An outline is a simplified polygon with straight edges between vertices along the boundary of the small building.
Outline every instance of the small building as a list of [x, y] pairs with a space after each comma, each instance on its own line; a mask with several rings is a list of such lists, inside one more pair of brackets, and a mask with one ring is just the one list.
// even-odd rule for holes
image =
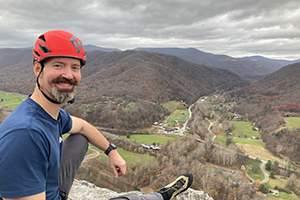
[[165, 127], [165, 131], [170, 132], [175, 130], [173, 128]]

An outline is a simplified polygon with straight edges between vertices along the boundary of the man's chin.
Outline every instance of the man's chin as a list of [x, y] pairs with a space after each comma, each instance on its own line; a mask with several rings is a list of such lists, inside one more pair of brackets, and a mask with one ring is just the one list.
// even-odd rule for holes
[[74, 89], [68, 90], [70, 89], [63, 89], [63, 90], [56, 88], [55, 90], [53, 87], [52, 94], [58, 102], [62, 103], [66, 103], [74, 98], [75, 94], [75, 90]]

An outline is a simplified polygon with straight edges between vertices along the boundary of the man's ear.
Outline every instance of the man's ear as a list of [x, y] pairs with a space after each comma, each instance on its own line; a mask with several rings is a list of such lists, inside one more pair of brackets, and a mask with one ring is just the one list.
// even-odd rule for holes
[[42, 69], [42, 68], [41, 64], [37, 61], [35, 61], [34, 64], [34, 72], [36, 76], [38, 76], [40, 72]]

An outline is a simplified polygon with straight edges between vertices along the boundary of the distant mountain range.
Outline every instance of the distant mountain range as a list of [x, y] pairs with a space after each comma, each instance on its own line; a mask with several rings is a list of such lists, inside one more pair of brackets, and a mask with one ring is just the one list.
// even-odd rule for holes
[[[115, 51], [122, 51], [116, 48], [107, 48], [99, 47], [94, 45], [90, 45], [90, 44], [88, 45], [84, 45], [86, 51], [91, 51], [96, 50], [108, 52]], [[14, 49], [21, 50], [25, 50], [29, 49], [31, 50], [35, 47], [26, 47], [22, 48], [0, 48], [0, 50], [7, 49]]]
[[[83, 81], [86, 85], [85, 90], [89, 89], [98, 94], [124, 95], [127, 94], [140, 98], [148, 98], [155, 101], [165, 99], [184, 99], [188, 97], [191, 101], [204, 94], [208, 94], [218, 89], [223, 89], [227, 90], [243, 86], [260, 79], [276, 71], [289, 64], [297, 62], [298, 61], [275, 60], [257, 56], [241, 58], [234, 58], [224, 55], [216, 55], [209, 53], [203, 52], [193, 48], [184, 49], [180, 48], [138, 48], [134, 50], [120, 51], [119, 49], [103, 48], [92, 45], [86, 45], [87, 55], [87, 66], [83, 68]], [[29, 75], [32, 70], [32, 48], [25, 48], [25, 50], [15, 49], [4, 49], [0, 50], [0, 70], [2, 87], [11, 90], [28, 93], [34, 86], [35, 81], [33, 74]], [[11, 84], [16, 86], [20, 83], [19, 89], [12, 89]]]
[[259, 97], [263, 96], [269, 97], [273, 97], [272, 101], [265, 102], [269, 104], [277, 103], [275, 104], [294, 103], [300, 103], [299, 97], [300, 95], [300, 78], [299, 80], [300, 72], [300, 63], [294, 63], [296, 64], [291, 64], [284, 67], [275, 72], [256, 82], [240, 90], [241, 94], [242, 93], [248, 98], [253, 95], [258, 95]]
[[300, 60], [291, 61], [283, 60], [277, 60], [265, 58], [261, 56], [257, 56], [240, 58], [233, 58], [229, 56], [225, 55], [216, 55], [211, 53], [207, 53], [194, 48], [189, 48], [185, 49], [181, 48], [137, 48], [134, 50], [142, 50], [152, 52], [165, 54], [169, 55], [173, 55], [194, 63], [199, 64], [205, 65], [211, 67], [215, 67], [229, 70], [235, 73], [245, 79], [251, 82], [254, 82], [268, 75], [289, 64], [295, 63], [300, 61]]
[[121, 51], [120, 49], [114, 48], [106, 48], [100, 47], [93, 45], [86, 45], [84, 46], [86, 51], [92, 51], [96, 50], [108, 52], [117, 51]]
[[[140, 47], [133, 50], [136, 51], [145, 51], [175, 56], [194, 63], [207, 66], [216, 68], [227, 69], [233, 72], [246, 80], [251, 83], [261, 79], [266, 76], [289, 64], [300, 62], [300, 59], [292, 61], [271, 59], [260, 56], [259, 55], [255, 56], [239, 58], [235, 58], [225, 55], [218, 55], [201, 51], [197, 49], [193, 48], [144, 48]], [[114, 48], [106, 48], [100, 47], [93, 45], [85, 45], [86, 51], [92, 51], [97, 50], [106, 52], [121, 51], [120, 49]], [[32, 49], [32, 46], [27, 48], [23, 48], [18, 50]]]

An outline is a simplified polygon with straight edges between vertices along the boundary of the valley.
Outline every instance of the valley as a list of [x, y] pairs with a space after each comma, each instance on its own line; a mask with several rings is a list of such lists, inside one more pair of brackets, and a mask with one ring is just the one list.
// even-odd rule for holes
[[[203, 101], [198, 104], [203, 105], [210, 104], [212, 105], [207, 111], [208, 116], [213, 111], [214, 117], [208, 119], [204, 119], [203, 124], [205, 124], [207, 130], [207, 134], [216, 134], [216, 145], [220, 144], [229, 151], [235, 151], [228, 144], [226, 145], [228, 138], [233, 140], [230, 143], [240, 149], [239, 152], [248, 155], [250, 159], [245, 164], [245, 170], [241, 170], [241, 165], [240, 167], [233, 165], [228, 165], [225, 160], [218, 164], [209, 164], [212, 162], [206, 162], [207, 167], [211, 166], [210, 169], [219, 173], [231, 175], [237, 173], [241, 175], [248, 176], [252, 179], [247, 181], [243, 183], [251, 185], [251, 180], [252, 180], [253, 184], [258, 181], [262, 184], [266, 185], [270, 190], [275, 191], [274, 187], [285, 185], [289, 176], [283, 172], [281, 175], [276, 175], [276, 178], [269, 178], [270, 172], [269, 170], [265, 176], [261, 171], [260, 166], [264, 168], [266, 163], [270, 160], [273, 163], [278, 162], [281, 166], [285, 165], [285, 168], [290, 168], [291, 166], [283, 160], [273, 155], [266, 149], [264, 144], [260, 140], [260, 136], [259, 131], [253, 131], [250, 121], [233, 121], [233, 127], [232, 135], [227, 135], [222, 128], [222, 123], [217, 122], [223, 117], [216, 112], [221, 108], [213, 105], [213, 100], [207, 99], [208, 102]], [[167, 145], [159, 137], [164, 138], [172, 133], [166, 133], [168, 135], [149, 135], [135, 135], [118, 137], [118, 139], [132, 141], [137, 143], [140, 149], [138, 150], [131, 149], [130, 151], [138, 152], [138, 154], [150, 154], [158, 156], [160, 151], [155, 152], [151, 152], [151, 150], [141, 150], [141, 144], [145, 144], [151, 145], [153, 142], [162, 146]], [[298, 199], [294, 193], [289, 194], [284, 192], [280, 192], [276, 199]], [[171, 120], [176, 121], [171, 114], [162, 124], [168, 124]], [[139, 165], [141, 165], [141, 158], [138, 157], [132, 158]], [[119, 153], [126, 158], [126, 153], [123, 150]], [[272, 194], [267, 197], [269, 199], [275, 198]], [[190, 137], [190, 133], [186, 133], [184, 137]], [[154, 131], [162, 133], [164, 132], [157, 129]], [[172, 109], [175, 116], [176, 114], [176, 109]], [[201, 141], [205, 143], [213, 142], [214, 141]], [[157, 162], [156, 160], [152, 160], [151, 163]], [[256, 186], [258, 191], [260, 186]], [[225, 106], [227, 110], [230, 107]], [[168, 141], [171, 142], [174, 138], [173, 138]], [[194, 138], [195, 141], [200, 139]], [[170, 104], [174, 104], [174, 102], [170, 102]], [[275, 181], [277, 185], [273, 185]], [[241, 137], [242, 134], [246, 137]], [[157, 137], [156, 140], [152, 137]], [[213, 110], [213, 109], [217, 108], [217, 110]], [[178, 138], [176, 139], [183, 140]], [[227, 112], [226, 116], [228, 116]], [[175, 135], [176, 131], [174, 131]]]
[[[92, 51], [88, 53], [89, 64], [82, 69], [83, 80], [77, 91], [75, 104], [62, 106], [72, 115], [84, 118], [102, 131], [107, 139], [117, 144], [120, 153], [128, 162], [128, 173], [117, 180], [113, 179], [106, 156], [91, 146], [78, 174], [79, 179], [86, 180], [98, 186], [112, 189], [116, 191], [128, 191], [145, 188], [155, 191], [177, 175], [189, 171], [195, 175], [193, 189], [203, 191], [215, 199], [299, 199], [300, 191], [299, 166], [300, 162], [299, 139], [300, 112], [299, 107], [300, 83], [297, 78], [300, 74], [299, 63], [288, 65], [284, 67], [278, 66], [265, 74], [267, 76], [249, 85], [249, 79], [238, 76], [228, 69], [220, 69], [190, 62], [173, 55], [143, 51], [134, 51], [114, 52]], [[6, 55], [14, 50], [0, 50], [0, 60], [4, 62], [0, 66], [0, 89], [6, 92], [0, 94], [0, 116], [2, 120], [31, 92], [35, 84], [35, 80], [30, 61], [25, 58], [29, 51], [17, 51], [20, 55], [20, 59], [6, 61]], [[279, 196], [272, 195], [275, 190], [279, 190]], [[267, 177], [262, 171], [261, 167], [266, 169]], [[23, 94], [20, 98], [16, 93]], [[224, 62], [220, 60], [216, 63]]]
[[[246, 176], [248, 176], [252, 179], [247, 181], [245, 183], [251, 184], [251, 180], [254, 182], [258, 180], [263, 181], [260, 183], [267, 186], [272, 190], [277, 186], [284, 186], [288, 180], [281, 175], [269, 179], [262, 174], [260, 169], [253, 170], [251, 169], [261, 165], [261, 159], [265, 164], [268, 159], [273, 163], [276, 161], [281, 165], [286, 165], [287, 168], [292, 167], [283, 160], [271, 154], [265, 147], [264, 143], [260, 141], [260, 136], [259, 131], [253, 129], [250, 121], [226, 121], [224, 125], [226, 128], [226, 123], [232, 123], [232, 131], [226, 135], [226, 131], [224, 131], [223, 126], [220, 119], [224, 117], [217, 112], [223, 109], [230, 110], [230, 105], [236, 105], [232, 102], [227, 105], [220, 106], [214, 105], [214, 102], [218, 102], [217, 94], [214, 97], [208, 98], [195, 104], [193, 109], [206, 107], [208, 103], [211, 106], [206, 109], [206, 118], [204, 118], [202, 122], [207, 131], [206, 130], [207, 138], [211, 134], [216, 135], [215, 140], [216, 141], [215, 145], [221, 144], [223, 148], [227, 148], [232, 151], [227, 142], [228, 138], [231, 139], [231, 145], [235, 145], [240, 148], [240, 152], [244, 153], [255, 160], [247, 160], [245, 167], [249, 168], [244, 171], [234, 166], [227, 166], [226, 161], [221, 164], [210, 164], [210, 162], [206, 162], [207, 167], [216, 172], [230, 177], [236, 173]], [[176, 132], [174, 129], [174, 137], [172, 132], [166, 132], [164, 130], [160, 130], [154, 124], [152, 129], [146, 129], [151, 130], [152, 134], [140, 135], [135, 135], [117, 137], [118, 139], [132, 141], [136, 142], [139, 150], [135, 150], [135, 147], [129, 147], [129, 149], [119, 149], [119, 153], [127, 162], [130, 167], [140, 165], [152, 163], [152, 164], [157, 162], [157, 155], [160, 151], [154, 152], [147, 152], [148, 150], [141, 148], [140, 144], [145, 144], [150, 145], [154, 143], [162, 147], [176, 138], [180, 140], [183, 137], [190, 137], [191, 132], [184, 130], [186, 136], [176, 136]], [[176, 120], [183, 115], [180, 114], [185, 112], [187, 116], [193, 116], [194, 113], [189, 113], [189, 109], [193, 112], [193, 110], [183, 106], [183, 104], [179, 102], [169, 102], [164, 105], [173, 112], [162, 122], [163, 126], [176, 127], [175, 124], [179, 122], [181, 128], [183, 128], [186, 121], [189, 121], [188, 128], [193, 122], [185, 116], [186, 120]], [[88, 152], [85, 163], [89, 163], [88, 159], [95, 159], [101, 163], [107, 163], [108, 161], [107, 157], [101, 151], [99, 152], [93, 147], [91, 147], [92, 150]], [[297, 128], [297, 123], [300, 118], [292, 117], [294, 118], [284, 118], [289, 126], [288, 128]], [[284, 192], [280, 192], [277, 198], [288, 199], [297, 199], [294, 193], [290, 194]], [[22, 96], [11, 98], [13, 102], [15, 98], [22, 102]], [[231, 116], [231, 112], [226, 112], [225, 117]], [[212, 141], [201, 141], [205, 143], [212, 142], [214, 137], [210, 137]], [[266, 198], [273, 199], [272, 195], [270, 195]], [[97, 156], [94, 156], [96, 150], [98, 152]], [[153, 132], [158, 132], [161, 134], [153, 134]], [[11, 95], [2, 93], [3, 96]], [[266, 177], [267, 181], [263, 182]], [[93, 156], [93, 158], [89, 158], [89, 156]], [[268, 170], [268, 177], [270, 173]]]

